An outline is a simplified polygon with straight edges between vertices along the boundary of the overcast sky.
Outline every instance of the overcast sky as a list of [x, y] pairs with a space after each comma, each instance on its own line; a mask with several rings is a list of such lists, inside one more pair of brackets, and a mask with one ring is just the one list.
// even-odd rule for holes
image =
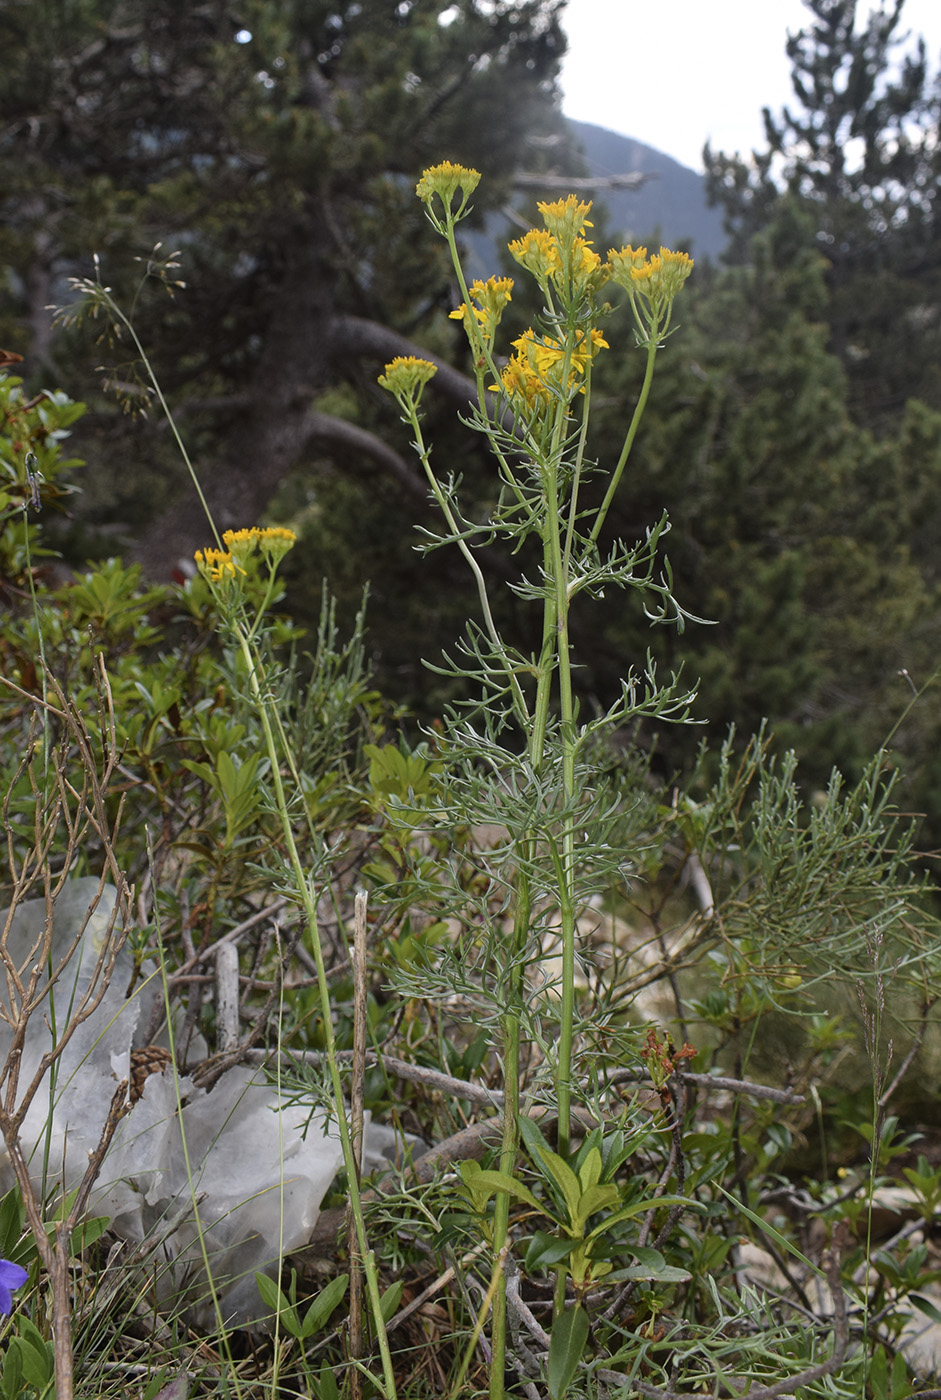
[[[786, 34], [802, 27], [810, 16], [801, 0], [674, 0], [659, 6], [637, 0], [568, 0], [563, 20], [570, 47], [562, 70], [563, 110], [572, 119], [594, 123], [639, 140], [700, 171], [702, 149], [707, 137], [717, 150], [747, 152], [764, 144], [760, 109], [766, 104], [776, 111], [792, 98], [785, 48]], [[941, 0], [906, 0], [901, 27], [926, 37], [931, 71], [941, 68]], [[862, 16], [878, 5], [859, 0], [858, 10]]]

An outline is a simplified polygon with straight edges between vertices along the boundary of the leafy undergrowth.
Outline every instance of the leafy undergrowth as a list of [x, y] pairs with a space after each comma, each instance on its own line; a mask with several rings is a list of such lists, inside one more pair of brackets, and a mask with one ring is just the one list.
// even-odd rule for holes
[[[609, 757], [599, 777], [625, 867], [603, 900], [580, 912], [575, 1132], [566, 1160], [556, 1155], [550, 1026], [558, 948], [556, 910], [533, 917], [543, 954], [528, 963], [521, 1157], [511, 1178], [498, 1165], [502, 1069], [486, 967], [507, 922], [501, 829], [459, 824], [446, 832], [430, 816], [441, 768], [432, 739], [413, 746], [368, 682], [360, 637], [338, 641], [328, 615], [308, 657], [288, 635], [277, 683], [303, 777], [296, 830], [307, 832], [340, 1059], [374, 1118], [410, 1136], [400, 1164], [363, 1184], [369, 1242], [376, 1254], [400, 1395], [479, 1395], [488, 1389], [488, 1350], [473, 1331], [492, 1283], [491, 1231], [496, 1197], [510, 1198], [508, 1393], [526, 1394], [710, 1394], [719, 1375], [740, 1394], [792, 1378], [803, 1394], [854, 1394], [901, 1395], [931, 1383], [896, 1350], [909, 1319], [935, 1313], [929, 1289], [939, 1263], [929, 1229], [941, 1192], [938, 1163], [919, 1157], [917, 1083], [938, 1054], [930, 1023], [934, 922], [883, 772], [803, 806], [794, 772], [761, 741], [720, 756], [718, 779], [664, 795], [643, 766]], [[302, 920], [286, 899], [257, 726], [235, 660], [215, 642], [210, 603], [200, 579], [177, 590], [141, 590], [136, 573], [109, 562], [42, 600], [47, 675], [8, 668], [2, 708], [7, 869], [4, 903], [17, 892], [39, 836], [34, 821], [44, 771], [61, 775], [50, 796], [61, 822], [67, 793], [83, 794], [84, 764], [111, 769], [102, 801], [111, 826], [90, 827], [67, 857], [73, 878], [113, 864], [135, 889], [128, 946], [143, 969], [159, 950], [178, 1027], [175, 1073], [211, 1079], [220, 1062], [211, 974], [220, 939], [236, 931], [240, 1041], [226, 1062], [280, 1048], [285, 1100], [328, 1105], [321, 1017]], [[79, 1395], [143, 1394], [354, 1395], [346, 1276], [350, 1260], [342, 1173], [327, 1194], [311, 1245], [284, 1261], [280, 1316], [218, 1333], [159, 1294], [161, 1221], [146, 1246], [131, 1250], [104, 1222], [74, 1235], [68, 1275]], [[3, 1394], [43, 1394], [52, 1376], [52, 1297], [15, 1186], [4, 1199], [0, 1252], [30, 1269], [4, 1339]], [[354, 978], [349, 952], [356, 890], [367, 891], [365, 972]], [[23, 656], [32, 622], [27, 608], [4, 626], [5, 655]], [[368, 1321], [359, 1344], [363, 1394], [380, 1391]], [[551, 1320], [558, 1278], [565, 1279], [570, 1335]], [[366, 1051], [353, 1052], [356, 995], [365, 1009]], [[52, 1182], [42, 1205], [49, 1228], [64, 1209]], [[880, 1196], [887, 1181], [909, 1188], [888, 1214]], [[67, 725], [62, 675], [83, 728]], [[43, 892], [43, 867], [33, 859], [34, 894]], [[269, 1286], [258, 1313], [279, 1301]]]

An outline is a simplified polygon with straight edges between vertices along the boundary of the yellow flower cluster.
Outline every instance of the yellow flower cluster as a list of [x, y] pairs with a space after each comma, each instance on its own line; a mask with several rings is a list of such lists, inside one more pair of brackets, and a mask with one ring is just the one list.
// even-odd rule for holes
[[208, 548], [204, 550], [197, 550], [194, 557], [198, 570], [202, 576], [212, 583], [220, 583], [234, 580], [236, 576], [236, 565], [231, 553], [213, 548]]
[[563, 247], [571, 246], [575, 239], [581, 235], [584, 228], [590, 228], [594, 225], [586, 218], [592, 207], [591, 202], [579, 202], [573, 193], [564, 199], [551, 202], [538, 202], [537, 206], [549, 231]]
[[630, 290], [634, 272], [643, 270], [647, 259], [647, 249], [644, 247], [636, 249], [629, 245], [618, 250], [610, 249], [608, 253], [608, 259], [612, 269], [611, 276], [616, 283]]
[[608, 257], [611, 269], [611, 279], [632, 293], [639, 290], [655, 308], [671, 304], [693, 270], [693, 260], [684, 252], [675, 252], [661, 246], [659, 253], [648, 257], [646, 248], [635, 249], [628, 245], [619, 251], [609, 250]]
[[281, 527], [252, 527], [244, 529], [227, 531], [222, 535], [226, 550], [211, 548], [195, 551], [195, 562], [200, 573], [209, 583], [226, 584], [246, 573], [245, 564], [257, 549], [261, 551], [272, 570], [296, 542], [296, 534], [289, 529]]
[[539, 204], [549, 227], [543, 230], [532, 229], [508, 245], [511, 255], [532, 274], [544, 290], [550, 282], [563, 293], [568, 282], [577, 298], [589, 290], [596, 291], [607, 281], [610, 270], [578, 230], [592, 226], [585, 217], [592, 205], [576, 203], [574, 195], [552, 205]]
[[[551, 336], [539, 336], [531, 329], [512, 343], [515, 352], [501, 374], [502, 388], [510, 399], [532, 410], [548, 402], [553, 392], [571, 392], [585, 375], [589, 361], [601, 348], [609, 348], [599, 329], [593, 329], [588, 338], [579, 330], [574, 346], [568, 347]], [[567, 384], [562, 383], [567, 356], [568, 360]]]
[[[597, 319], [595, 296], [610, 279], [628, 290], [642, 343], [655, 344], [668, 331], [673, 301], [694, 266], [688, 255], [664, 248], [649, 258], [645, 248], [612, 250], [604, 262], [586, 237], [592, 205], [572, 194], [562, 199], [537, 203], [545, 228], [529, 230], [507, 246], [514, 259], [533, 275], [545, 294], [552, 323], [572, 328], [559, 340], [551, 332], [540, 336], [531, 329], [513, 343], [514, 353], [500, 374], [501, 384], [488, 386], [494, 392], [502, 389], [517, 410], [531, 415], [560, 397], [567, 402], [577, 387], [581, 392], [591, 358], [608, 344], [598, 329], [587, 330]], [[512, 293], [513, 279], [494, 277], [471, 284], [466, 301], [449, 315], [463, 323], [479, 370], [492, 361], [495, 333]], [[478, 172], [448, 161], [425, 170], [416, 188], [432, 222], [452, 240], [454, 223], [464, 214], [469, 197], [481, 179]], [[400, 357], [388, 364], [378, 383], [395, 395], [407, 413], [415, 410], [425, 383], [436, 372], [432, 363], [411, 357]], [[444, 203], [445, 217], [443, 223], [431, 208], [435, 195]], [[461, 201], [455, 213], [451, 204], [457, 195]]]
[[413, 356], [398, 356], [386, 364], [384, 372], [378, 379], [379, 385], [390, 392], [403, 403], [417, 405], [424, 387], [437, 372], [437, 368], [432, 362]]
[[238, 530], [229, 530], [223, 533], [223, 540], [237, 565], [242, 565], [258, 548], [271, 563], [277, 563], [296, 543], [296, 534], [291, 530], [281, 527], [252, 527]]
[[509, 243], [508, 247], [512, 256], [541, 282], [560, 275], [563, 269], [562, 260], [557, 240], [548, 230], [531, 229], [520, 238]]
[[466, 302], [450, 314], [450, 318], [462, 321], [472, 346], [476, 349], [473, 331], [479, 327], [485, 343], [488, 348], [492, 345], [495, 333], [505, 308], [511, 299], [513, 279], [492, 277], [486, 282], [475, 280], [469, 290], [472, 303], [469, 308]]
[[416, 194], [426, 205], [430, 212], [434, 196], [438, 195], [444, 206], [446, 212], [450, 213], [454, 195], [461, 191], [461, 200], [456, 218], [460, 216], [465, 207], [467, 200], [479, 183], [481, 176], [477, 171], [449, 161], [445, 161], [424, 171], [416, 187]]

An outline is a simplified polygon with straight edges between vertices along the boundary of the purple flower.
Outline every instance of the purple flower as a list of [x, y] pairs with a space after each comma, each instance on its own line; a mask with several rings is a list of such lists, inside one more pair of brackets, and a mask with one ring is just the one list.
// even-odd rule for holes
[[0, 1259], [0, 1314], [10, 1314], [13, 1305], [12, 1292], [20, 1288], [28, 1276], [27, 1271], [20, 1266], [5, 1259]]

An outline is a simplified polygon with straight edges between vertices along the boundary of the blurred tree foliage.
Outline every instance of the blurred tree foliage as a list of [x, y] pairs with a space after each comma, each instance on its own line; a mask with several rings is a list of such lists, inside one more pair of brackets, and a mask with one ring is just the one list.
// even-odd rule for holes
[[[683, 664], [702, 679], [699, 709], [707, 731], [671, 730], [658, 739], [667, 765], [686, 763], [698, 739], [719, 736], [733, 723], [743, 737], [770, 718], [779, 742], [798, 749], [808, 778], [823, 784], [833, 763], [855, 773], [873, 749], [886, 742], [917, 687], [929, 680], [941, 655], [937, 537], [941, 483], [941, 415], [913, 399], [893, 431], [878, 438], [852, 421], [843, 367], [828, 348], [826, 268], [811, 248], [793, 256], [799, 210], [792, 207], [753, 241], [751, 264], [718, 274], [706, 272], [690, 284], [686, 319], [668, 347], [637, 445], [633, 471], [611, 522], [612, 534], [636, 534], [666, 506], [674, 528], [666, 543], [679, 599], [689, 610], [713, 624], [654, 633], [654, 652], [664, 665]], [[649, 641], [641, 620], [628, 616], [618, 599], [610, 599], [599, 632], [582, 637], [585, 692], [602, 696]], [[937, 747], [936, 705], [931, 696], [917, 706], [893, 739], [905, 768], [922, 775], [908, 797], [937, 814], [937, 798], [924, 766]], [[641, 372], [639, 358], [615, 354], [598, 360], [596, 388], [602, 401], [620, 402]], [[605, 456], [616, 450], [620, 423], [603, 411], [596, 422], [595, 449]]]
[[[381, 478], [420, 511], [426, 493], [412, 462], [376, 435], [375, 380], [384, 363], [420, 338], [427, 352], [449, 355], [461, 334], [441, 313], [453, 305], [448, 264], [413, 195], [421, 167], [447, 157], [478, 166], [487, 173], [488, 198], [500, 204], [514, 170], [546, 159], [530, 140], [561, 129], [553, 85], [564, 42], [558, 25], [559, 0], [278, 0], [211, 0], [184, 6], [173, 0], [14, 0], [0, 9], [0, 48], [9, 59], [0, 75], [0, 262], [8, 268], [0, 301], [0, 327], [10, 348], [27, 354], [27, 370], [45, 384], [53, 378], [91, 402], [81, 446], [95, 468], [86, 485], [96, 522], [136, 537], [135, 555], [157, 576], [202, 543], [206, 534], [164, 428], [132, 432], [111, 404], [89, 394], [88, 342], [54, 336], [46, 307], [68, 299], [67, 276], [91, 273], [93, 251], [101, 257], [101, 276], [129, 307], [138, 275], [148, 265], [174, 295], [143, 295], [134, 303], [133, 318], [165, 392], [177, 410], [219, 524], [241, 526], [259, 516], [292, 469], [314, 472], [325, 461], [367, 495]], [[125, 344], [95, 350], [128, 408], [147, 411], [152, 396]], [[462, 375], [441, 371], [438, 382], [453, 404], [467, 402]], [[166, 265], [170, 251], [179, 251], [180, 272]]]

